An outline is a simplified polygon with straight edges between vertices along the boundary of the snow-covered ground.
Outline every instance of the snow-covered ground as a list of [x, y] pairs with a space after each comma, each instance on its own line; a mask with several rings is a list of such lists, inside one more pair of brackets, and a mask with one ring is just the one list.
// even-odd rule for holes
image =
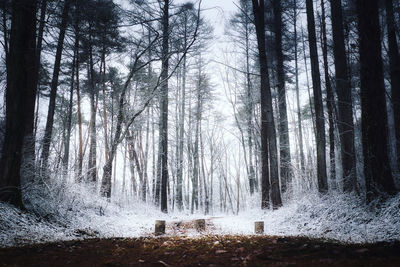
[[[167, 222], [200, 218], [210, 218], [215, 227], [206, 234], [254, 234], [254, 221], [264, 221], [265, 227], [265, 234], [270, 235], [292, 236], [299, 235], [312, 237], [325, 238], [354, 243], [400, 240], [400, 194], [377, 207], [378, 204], [366, 206], [361, 199], [355, 196], [339, 194], [333, 194], [321, 197], [317, 194], [308, 194], [289, 201], [281, 209], [265, 211], [255, 207], [241, 210], [238, 215], [220, 214], [213, 214], [207, 217], [200, 214], [179, 213], [163, 214], [151, 205], [147, 205], [137, 201], [122, 205], [123, 200], [110, 203], [99, 197], [90, 190], [78, 185], [70, 185], [67, 190], [51, 190], [51, 194], [40, 199], [39, 194], [34, 198], [30, 197], [27, 206], [29, 212], [21, 211], [7, 204], [0, 203], [0, 247], [50, 241], [69, 240], [78, 238], [99, 237], [135, 237], [151, 235], [154, 229], [154, 220], [163, 218]], [[189, 236], [202, 235], [189, 230]], [[167, 231], [167, 235], [172, 233]]]

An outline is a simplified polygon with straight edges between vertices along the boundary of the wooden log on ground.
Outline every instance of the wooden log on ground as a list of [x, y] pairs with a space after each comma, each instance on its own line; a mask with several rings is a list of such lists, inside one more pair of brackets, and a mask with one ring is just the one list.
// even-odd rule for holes
[[205, 219], [198, 219], [196, 220], [195, 221], [195, 226], [196, 230], [200, 232], [200, 231], [204, 231], [205, 229]]
[[262, 221], [259, 221], [255, 222], [255, 233], [258, 234], [263, 234], [264, 232], [264, 222]]
[[156, 220], [155, 223], [155, 235], [161, 235], [165, 234], [165, 220]]

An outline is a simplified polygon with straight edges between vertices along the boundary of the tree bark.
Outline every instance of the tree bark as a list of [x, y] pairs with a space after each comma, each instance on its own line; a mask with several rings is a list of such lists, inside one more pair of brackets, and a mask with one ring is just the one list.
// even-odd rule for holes
[[301, 109], [299, 93], [299, 84], [298, 63], [298, 55], [297, 34], [297, 0], [293, 0], [294, 11], [293, 15], [294, 21], [293, 20], [294, 26], [294, 46], [295, 52], [294, 50], [295, 62], [295, 81], [296, 93], [297, 113], [299, 137], [300, 159], [300, 166], [303, 173], [305, 170], [305, 161], [303, 143], [302, 121], [301, 114]]
[[70, 144], [70, 140], [72, 124], [72, 117], [73, 99], [74, 85], [75, 63], [76, 55], [76, 51], [74, 51], [74, 53], [72, 63], [71, 74], [70, 95], [68, 109], [68, 115], [66, 128], [65, 143], [64, 147], [63, 164], [64, 174], [66, 174], [68, 169], [69, 158]]
[[289, 135], [287, 114], [286, 99], [285, 79], [284, 66], [284, 57], [282, 47], [282, 9], [280, 0], [273, 0], [274, 23], [275, 37], [275, 49], [277, 64], [277, 79], [278, 83], [277, 87], [278, 91], [279, 115], [279, 128], [280, 164], [281, 186], [282, 192], [286, 192], [287, 188], [291, 181], [291, 159], [290, 150]]
[[[183, 181], [183, 161], [184, 139], [184, 124], [186, 100], [186, 68], [187, 66], [186, 59], [187, 61], [186, 54], [183, 59], [182, 72], [182, 83], [181, 102], [179, 124], [179, 142], [178, 157], [179, 163], [178, 161], [177, 176], [177, 186], [176, 199], [178, 210], [182, 211], [183, 207], [183, 197], [182, 193]], [[184, 47], [188, 46], [187, 45], [187, 19], [185, 15], [184, 36]]]
[[20, 174], [23, 146], [26, 133], [26, 125], [33, 123], [34, 117], [34, 108], [36, 93], [37, 76], [36, 59], [36, 0], [16, 0], [12, 2], [12, 22], [10, 38], [10, 47], [9, 56], [13, 59], [9, 61], [8, 68], [8, 76], [6, 94], [6, 124], [5, 135], [0, 162], [0, 201], [7, 202], [23, 209]]
[[397, 41], [394, 16], [393, 7], [393, 0], [385, 0], [386, 10], [386, 18], [389, 53], [390, 78], [391, 88], [391, 93], [394, 115], [396, 140], [397, 160], [399, 167], [400, 165], [400, 58], [398, 45]]
[[162, 49], [162, 69], [161, 78], [162, 82], [161, 87], [161, 98], [160, 121], [160, 146], [161, 150], [160, 152], [161, 174], [161, 211], [166, 212], [168, 211], [167, 202], [167, 192], [168, 170], [168, 103], [168, 77], [169, 55], [169, 10], [170, 0], [164, 0], [162, 24], [163, 26]]
[[271, 92], [268, 69], [267, 56], [265, 43], [264, 6], [264, 1], [252, 0], [253, 7], [253, 11], [255, 18], [255, 22], [257, 38], [259, 63], [260, 67], [260, 80], [261, 84], [260, 88], [261, 100], [261, 138], [262, 172], [262, 198], [261, 207], [264, 209], [269, 208], [270, 203], [269, 195], [269, 191], [271, 188], [271, 199], [273, 208], [276, 209], [283, 205], [282, 203], [279, 186], [278, 155], [277, 151], [276, 136], [273, 112]]
[[[93, 50], [92, 44], [91, 33], [89, 33], [89, 40], [90, 44], [89, 51], [89, 56], [88, 73], [89, 81], [90, 109], [90, 143], [89, 148], [88, 171], [88, 180], [93, 183], [97, 182], [97, 165], [96, 161], [97, 153], [97, 132], [96, 123], [97, 103], [97, 99], [98, 93], [95, 87], [94, 80], [94, 75]], [[110, 171], [112, 168], [112, 158], [109, 158], [110, 163]], [[111, 191], [107, 196], [109, 197], [111, 195]], [[104, 167], [104, 171], [108, 168]], [[90, 28], [88, 32], [91, 32]], [[110, 176], [111, 178], [111, 171]]]
[[311, 66], [314, 100], [315, 111], [316, 131], [317, 155], [317, 170], [318, 188], [319, 192], [324, 193], [328, 191], [327, 176], [326, 169], [325, 126], [323, 106], [322, 97], [320, 76], [320, 72], [319, 68], [317, 46], [316, 42], [315, 23], [313, 5], [313, 0], [306, 0], [307, 22], [309, 43]]
[[358, 21], [360, 64], [361, 115], [362, 123], [362, 138], [364, 162], [364, 173], [366, 181], [367, 197], [368, 202], [387, 194], [395, 194], [395, 189], [388, 156], [388, 131], [383, 66], [382, 62], [378, 7], [378, 2], [357, 0], [356, 2]]
[[51, 84], [49, 104], [48, 112], [45, 130], [43, 141], [41, 159], [41, 164], [42, 172], [47, 178], [49, 174], [48, 171], [48, 161], [53, 128], [56, 100], [60, 67], [66, 29], [68, 21], [68, 14], [71, 0], [65, 0], [64, 6], [63, 8], [60, 26], [60, 31], [58, 39], [54, 66], [52, 79]]
[[336, 85], [336, 89], [338, 100], [338, 127], [341, 144], [341, 151], [343, 175], [344, 182], [343, 189], [346, 192], [356, 191], [357, 189], [355, 157], [354, 138], [353, 108], [352, 101], [352, 94], [349, 76], [347, 72], [348, 68], [345, 46], [343, 26], [342, 5], [340, 0], [331, 0], [331, 14], [334, 49], [335, 75]]
[[335, 147], [334, 124], [334, 111], [336, 106], [332, 88], [329, 73], [328, 50], [326, 28], [326, 21], [324, 0], [321, 0], [321, 38], [323, 57], [324, 73], [326, 93], [327, 95], [326, 103], [328, 114], [329, 136], [329, 144], [330, 166], [330, 178], [332, 185], [336, 188], [335, 183], [336, 185], [336, 170]]

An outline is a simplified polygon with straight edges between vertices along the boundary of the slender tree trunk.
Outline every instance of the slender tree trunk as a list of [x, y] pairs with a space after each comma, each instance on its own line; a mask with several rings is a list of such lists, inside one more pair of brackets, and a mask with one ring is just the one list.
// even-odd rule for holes
[[335, 75], [336, 81], [336, 89], [338, 100], [338, 126], [341, 145], [341, 153], [344, 184], [342, 189], [347, 192], [353, 191], [357, 191], [356, 170], [355, 159], [354, 136], [353, 110], [351, 86], [349, 76], [347, 72], [348, 68], [345, 46], [343, 26], [343, 21], [341, 0], [331, 0], [331, 13], [332, 27], [334, 46]]
[[326, 21], [324, 0], [321, 0], [321, 39], [323, 56], [325, 83], [326, 92], [327, 96], [326, 104], [328, 113], [329, 133], [329, 144], [330, 166], [330, 179], [334, 188], [336, 183], [336, 171], [335, 148], [334, 123], [334, 111], [336, 106], [332, 88], [329, 74], [328, 57], [327, 39], [326, 32]]
[[284, 57], [282, 47], [282, 9], [280, 0], [273, 0], [274, 23], [275, 37], [275, 49], [277, 64], [277, 82], [279, 110], [279, 120], [280, 160], [280, 164], [281, 186], [282, 192], [286, 192], [287, 188], [291, 181], [291, 161], [290, 150], [289, 135], [287, 114], [286, 99], [285, 79], [284, 66]]
[[[97, 150], [96, 146], [97, 144], [97, 129], [96, 125], [97, 101], [97, 93], [94, 82], [94, 72], [93, 53], [92, 48], [93, 50], [91, 36], [89, 36], [90, 47], [89, 50], [89, 62], [88, 71], [90, 87], [89, 91], [90, 97], [90, 142], [89, 149], [88, 172], [88, 178], [90, 182], [97, 183], [97, 166], [96, 162]], [[108, 161], [111, 161], [110, 170], [112, 169], [112, 160], [109, 159]], [[111, 193], [106, 195], [110, 197]], [[112, 173], [110, 171], [110, 178]], [[110, 189], [111, 187], [111, 180], [110, 182]], [[105, 170], [109, 170], [106, 167]]]
[[106, 162], [108, 160], [109, 148], [108, 126], [107, 112], [106, 101], [106, 70], [105, 53], [105, 49], [103, 46], [103, 52], [101, 57], [103, 69], [102, 72], [102, 82], [103, 102], [103, 112], [104, 128], [105, 148], [105, 158]]
[[12, 2], [12, 16], [10, 40], [10, 47], [9, 56], [13, 59], [8, 62], [8, 73], [6, 95], [6, 124], [5, 135], [0, 162], [0, 201], [7, 202], [23, 209], [20, 173], [24, 140], [26, 133], [26, 126], [34, 122], [34, 108], [36, 93], [36, 87], [38, 75], [36, 65], [36, 0], [16, 0]]
[[161, 150], [159, 152], [160, 157], [161, 187], [161, 211], [166, 212], [168, 211], [167, 202], [167, 194], [168, 172], [168, 105], [168, 86], [169, 44], [169, 7], [170, 3], [169, 0], [164, 0], [162, 26], [163, 24], [162, 51], [162, 70], [161, 77], [162, 81], [161, 90], [160, 126], [160, 146]]
[[252, 93], [252, 87], [250, 75], [250, 26], [251, 22], [247, 12], [251, 7], [249, 7], [249, 2], [244, 0], [243, 7], [244, 11], [246, 11], [245, 18], [245, 45], [246, 67], [246, 71], [245, 75], [246, 81], [246, 108], [247, 130], [247, 143], [249, 152], [248, 159], [248, 174], [250, 192], [251, 196], [254, 193], [256, 181], [255, 180], [255, 174], [253, 156], [253, 109], [254, 107]]
[[197, 101], [195, 119], [196, 123], [195, 128], [195, 139], [193, 153], [193, 176], [192, 189], [193, 199], [196, 207], [196, 211], [198, 209], [199, 199], [199, 181], [200, 175], [199, 152], [199, 143], [200, 131], [201, 111], [202, 107], [201, 98], [201, 78], [202, 80], [201, 65], [199, 71], [198, 75], [197, 94]]
[[79, 72], [79, 34], [76, 28], [75, 44], [76, 62], [75, 72], [76, 70], [76, 83], [77, 105], [78, 127], [79, 144], [78, 147], [78, 175], [76, 180], [79, 182], [82, 181], [83, 156], [83, 145], [82, 124], [81, 103]]
[[306, 171], [305, 170], [305, 161], [303, 143], [302, 121], [301, 114], [301, 109], [299, 93], [299, 83], [298, 62], [298, 55], [297, 34], [297, 0], [293, 0], [294, 12], [293, 16], [294, 20], [294, 45], [295, 53], [294, 51], [295, 63], [295, 81], [296, 93], [297, 113], [299, 137], [300, 157], [300, 164], [302, 172]]
[[389, 52], [390, 79], [391, 85], [391, 93], [394, 115], [396, 140], [397, 158], [398, 165], [400, 166], [400, 58], [399, 51], [396, 34], [394, 15], [393, 8], [393, 0], [385, 0], [386, 10], [386, 17]]
[[[271, 188], [271, 195], [272, 205], [274, 209], [279, 208], [282, 204], [279, 186], [278, 155], [277, 151], [276, 136], [273, 113], [271, 91], [268, 70], [267, 56], [265, 43], [264, 6], [264, 1], [252, 0], [253, 7], [253, 11], [255, 18], [255, 22], [257, 37], [259, 62], [260, 66], [261, 84], [260, 88], [261, 92], [261, 132], [262, 178], [262, 200], [261, 207], [264, 209], [269, 207], [269, 191]], [[270, 182], [269, 179], [269, 173], [270, 175]]]
[[[177, 173], [177, 188], [176, 199], [178, 210], [182, 211], [183, 207], [183, 198], [182, 194], [183, 180], [183, 161], [184, 139], [184, 121], [185, 117], [186, 85], [186, 54], [183, 59], [182, 74], [182, 79], [181, 106], [179, 122], [179, 151], [178, 157], [179, 159]], [[186, 39], [187, 31], [187, 27], [186, 18], [185, 16], [184, 35], [184, 46], [187, 47], [187, 37]]]
[[321, 86], [317, 47], [316, 40], [315, 25], [313, 5], [313, 0], [306, 0], [307, 18], [308, 33], [311, 64], [312, 78], [314, 98], [316, 129], [317, 157], [317, 172], [318, 186], [319, 192], [324, 193], [328, 191], [326, 167], [325, 128], [324, 113], [323, 108]]
[[68, 168], [69, 158], [70, 144], [70, 140], [72, 124], [72, 115], [73, 101], [74, 83], [75, 65], [76, 54], [74, 50], [73, 61], [72, 59], [71, 77], [70, 92], [70, 96], [68, 110], [68, 117], [67, 119], [65, 144], [64, 148], [63, 165], [64, 172], [66, 175]]
[[58, 40], [56, 53], [54, 66], [52, 79], [51, 84], [49, 104], [48, 112], [45, 130], [43, 141], [41, 159], [41, 166], [43, 174], [48, 178], [48, 161], [53, 128], [56, 101], [61, 61], [62, 54], [64, 42], [64, 39], [68, 21], [68, 16], [71, 0], [65, 0], [61, 18], [60, 29]]
[[361, 82], [360, 86], [361, 92], [361, 99], [362, 137], [364, 160], [364, 173], [366, 181], [367, 197], [367, 201], [371, 201], [381, 195], [392, 194], [396, 192], [392, 175], [388, 153], [388, 130], [383, 68], [381, 53], [381, 46], [378, 7], [378, 2], [357, 0], [356, 2], [358, 21], [360, 64], [361, 70], [360, 74]]

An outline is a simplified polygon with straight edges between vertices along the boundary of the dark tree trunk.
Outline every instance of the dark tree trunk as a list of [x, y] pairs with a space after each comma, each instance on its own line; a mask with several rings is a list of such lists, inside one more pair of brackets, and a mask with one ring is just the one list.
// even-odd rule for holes
[[166, 213], [168, 211], [167, 204], [167, 198], [168, 164], [168, 154], [167, 156], [168, 148], [168, 86], [169, 46], [169, 4], [170, 6], [169, 0], [164, 0], [162, 26], [163, 24], [162, 51], [162, 69], [161, 78], [162, 82], [161, 89], [161, 98], [160, 121], [160, 152], [160, 157], [161, 185], [161, 210]]
[[71, 75], [70, 94], [68, 110], [68, 115], [66, 129], [65, 143], [64, 147], [63, 164], [64, 173], [66, 174], [68, 170], [69, 157], [70, 147], [70, 140], [72, 124], [72, 117], [73, 101], [74, 83], [75, 67], [76, 51], [74, 51], [74, 54], [71, 67]]
[[389, 51], [390, 78], [391, 86], [391, 94], [394, 113], [395, 129], [396, 141], [397, 157], [397, 161], [400, 167], [400, 61], [399, 50], [396, 36], [395, 21], [394, 19], [393, 4], [392, 0], [385, 0], [386, 8], [386, 15], [387, 31]]
[[367, 197], [367, 201], [371, 201], [380, 196], [388, 194], [393, 194], [396, 192], [390, 166], [388, 154], [388, 130], [383, 68], [381, 53], [381, 48], [379, 16], [379, 9], [377, 1], [368, 1], [356, 0], [357, 8], [359, 40], [360, 66], [361, 70], [360, 75], [362, 134], [362, 139], [364, 159], [364, 173], [366, 181]]
[[326, 104], [328, 113], [329, 133], [329, 144], [330, 166], [330, 179], [332, 183], [333, 187], [336, 187], [336, 171], [335, 148], [334, 123], [334, 119], [335, 101], [333, 93], [329, 74], [328, 57], [328, 52], [326, 30], [326, 20], [325, 11], [324, 0], [321, 0], [321, 33], [323, 58], [325, 85], [327, 97]]
[[347, 71], [348, 69], [344, 38], [342, 8], [341, 0], [331, 0], [331, 14], [334, 48], [335, 73], [336, 83], [336, 89], [338, 100], [338, 126], [341, 144], [341, 151], [343, 175], [344, 181], [343, 188], [344, 192], [357, 191], [356, 171], [355, 160], [354, 134], [352, 95], [350, 81]]
[[48, 176], [48, 161], [53, 128], [56, 100], [60, 67], [65, 35], [68, 19], [68, 14], [71, 0], [65, 0], [62, 15], [60, 26], [60, 31], [58, 39], [57, 47], [54, 66], [52, 79], [51, 84], [49, 104], [48, 112], [45, 130], [43, 141], [41, 159], [41, 163], [42, 171], [45, 176]]
[[284, 57], [282, 47], [282, 9], [280, 0], [273, 0], [274, 23], [275, 35], [275, 43], [277, 66], [278, 93], [279, 113], [279, 120], [280, 160], [280, 164], [281, 186], [282, 192], [285, 192], [291, 180], [291, 159], [290, 152], [289, 135], [287, 114], [286, 101], [285, 76], [284, 69]]
[[279, 208], [282, 204], [279, 186], [278, 155], [277, 151], [276, 136], [273, 113], [271, 91], [268, 70], [267, 56], [265, 43], [264, 6], [264, 1], [252, 0], [253, 7], [253, 11], [255, 18], [255, 22], [257, 38], [259, 63], [260, 67], [260, 79], [261, 85], [260, 89], [261, 99], [261, 161], [262, 167], [262, 200], [261, 207], [265, 209], [270, 207], [269, 191], [271, 188], [271, 195], [272, 205], [274, 209]]
[[313, 0], [306, 0], [307, 19], [308, 33], [310, 54], [312, 78], [314, 98], [316, 128], [317, 157], [317, 172], [318, 186], [319, 192], [324, 193], [328, 191], [327, 177], [326, 168], [325, 126], [323, 106], [322, 97], [320, 76], [320, 72], [319, 68], [317, 46], [316, 42], [315, 23], [313, 5]]
[[36, 61], [36, 0], [15, 0], [12, 4], [12, 22], [10, 40], [10, 48], [9, 55], [12, 60], [8, 62], [8, 81], [6, 92], [6, 123], [5, 136], [0, 163], [0, 201], [8, 202], [19, 207], [23, 208], [21, 188], [20, 172], [24, 139], [26, 132], [26, 125], [33, 123], [34, 117], [34, 108], [36, 93], [37, 74]]

